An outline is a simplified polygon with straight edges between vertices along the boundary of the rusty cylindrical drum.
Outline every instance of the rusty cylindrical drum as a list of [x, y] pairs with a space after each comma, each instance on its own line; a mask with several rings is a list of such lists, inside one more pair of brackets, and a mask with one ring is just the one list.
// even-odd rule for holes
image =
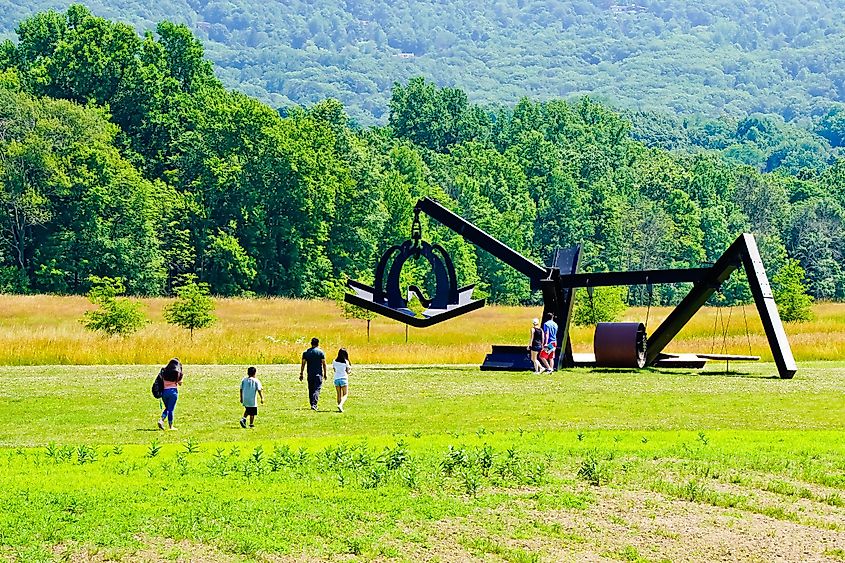
[[641, 323], [621, 322], [623, 323], [597, 323], [594, 335], [594, 350], [597, 367], [640, 368], [645, 366], [646, 352], [646, 337], [645, 326]]

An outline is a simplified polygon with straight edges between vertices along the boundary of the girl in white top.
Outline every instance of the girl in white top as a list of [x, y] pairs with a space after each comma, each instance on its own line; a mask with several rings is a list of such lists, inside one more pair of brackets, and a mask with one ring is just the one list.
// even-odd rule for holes
[[348, 396], [348, 377], [351, 372], [351, 364], [349, 360], [348, 353], [345, 348], [341, 348], [338, 352], [337, 357], [333, 362], [334, 376], [334, 382], [337, 393], [337, 407], [339, 412], [343, 413], [343, 406]]

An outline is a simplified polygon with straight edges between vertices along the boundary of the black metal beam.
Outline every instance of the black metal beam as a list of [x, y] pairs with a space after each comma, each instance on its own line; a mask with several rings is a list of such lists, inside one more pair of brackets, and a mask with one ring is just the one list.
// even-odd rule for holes
[[560, 282], [563, 287], [590, 287], [659, 284], [679, 283], [690, 282], [694, 283], [704, 280], [710, 272], [712, 268], [687, 268], [689, 269], [632, 271], [584, 273], [569, 275], [560, 275]]
[[[388, 306], [389, 305], [377, 303], [356, 294], [345, 293], [344, 301], [351, 304], [374, 312], [381, 315], [417, 328], [425, 328], [481, 308], [485, 305], [486, 299], [471, 301], [462, 305], [451, 306], [442, 312], [428, 317], [419, 317]], [[367, 287], [368, 292], [373, 289], [359, 283], [357, 287]]]
[[740, 265], [740, 259], [739, 255], [744, 240], [740, 236], [709, 270], [704, 279], [695, 284], [691, 290], [651, 335], [648, 339], [646, 364], [651, 365], [655, 362], [665, 347], [680, 331], [706, 302], [718, 288]]
[[[573, 310], [575, 289], [561, 284], [560, 279], [566, 275], [575, 275], [578, 269], [581, 253], [581, 244], [567, 248], [556, 248], [552, 262], [553, 268], [551, 277], [554, 281], [553, 287], [543, 289], [544, 301], [544, 317], [546, 312], [554, 312], [559, 326], [557, 348], [559, 352], [555, 358], [556, 367], [573, 367], [574, 363], [571, 343], [569, 333]], [[548, 300], [549, 288], [554, 296], [553, 301]], [[549, 282], [541, 282], [545, 285]]]
[[659, 358], [663, 349], [681, 330], [693, 316], [731, 274], [734, 270], [744, 266], [760, 317], [763, 322], [769, 344], [781, 378], [790, 380], [797, 369], [771, 292], [753, 235], [746, 233], [737, 238], [709, 270], [702, 280], [695, 284], [689, 293], [652, 334], [647, 340], [647, 365], [654, 365]]
[[415, 210], [421, 211], [441, 224], [457, 233], [467, 240], [528, 277], [535, 283], [548, 277], [549, 269], [539, 265], [454, 213], [429, 197], [425, 197], [417, 202]]
[[754, 237], [749, 234], [742, 234], [745, 247], [741, 257], [747, 275], [750, 288], [757, 308], [781, 378], [790, 380], [798, 369], [793, 357], [765, 271]]

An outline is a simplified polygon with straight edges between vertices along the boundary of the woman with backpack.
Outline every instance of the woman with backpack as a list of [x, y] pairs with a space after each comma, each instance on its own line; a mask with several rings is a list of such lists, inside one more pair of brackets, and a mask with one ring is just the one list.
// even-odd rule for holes
[[164, 410], [158, 422], [158, 426], [161, 430], [165, 430], [164, 423], [166, 418], [169, 430], [174, 430], [173, 423], [175, 405], [178, 399], [178, 387], [182, 385], [183, 373], [182, 366], [178, 358], [172, 358], [165, 367], [161, 369], [159, 376], [163, 381], [161, 399], [164, 405]]

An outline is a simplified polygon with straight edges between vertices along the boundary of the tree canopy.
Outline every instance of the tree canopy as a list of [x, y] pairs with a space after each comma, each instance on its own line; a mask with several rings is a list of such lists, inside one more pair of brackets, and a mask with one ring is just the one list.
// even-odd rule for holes
[[[845, 0], [757, 0], [742, 2], [715, 0], [693, 4], [683, 0], [522, 0], [515, 2], [408, 0], [292, 0], [287, 2], [170, 0], [98, 0], [89, 4], [96, 15], [127, 22], [140, 33], [156, 29], [160, 20], [173, 19], [203, 42], [224, 84], [278, 107], [313, 104], [330, 97], [342, 101], [354, 119], [366, 125], [387, 122], [391, 85], [420, 75], [443, 86], [469, 88], [468, 97], [475, 103], [512, 105], [525, 96], [543, 100], [590, 95], [629, 109], [740, 119], [754, 113], [779, 115], [786, 120], [825, 114], [833, 104], [845, 102]], [[47, 9], [67, 9], [72, 0], [0, 0], [0, 19], [9, 35], [17, 23]], [[116, 77], [125, 60], [119, 53], [104, 70]], [[27, 31], [44, 26], [58, 36], [63, 28], [55, 21], [42, 21]], [[112, 37], [115, 44], [129, 37], [123, 25]], [[188, 83], [198, 77], [187, 70], [176, 79]], [[105, 94], [114, 83], [104, 79], [98, 87]], [[106, 24], [89, 30], [89, 36], [109, 30]], [[178, 56], [195, 57], [197, 51], [183, 48]]]
[[[734, 122], [682, 121], [618, 111], [591, 98], [531, 100], [494, 108], [473, 103], [465, 91], [417, 77], [392, 85], [386, 126], [356, 127], [342, 102], [329, 98], [280, 112], [246, 94], [226, 89], [205, 57], [202, 44], [186, 26], [164, 22], [142, 37], [126, 24], [106, 21], [77, 5], [63, 13], [43, 12], [19, 24], [17, 41], [3, 44], [0, 68], [0, 290], [86, 293], [92, 276], [122, 278], [130, 294], [170, 294], [182, 276], [193, 275], [216, 295], [329, 296], [336, 279], [368, 277], [386, 246], [409, 238], [414, 201], [430, 195], [533, 260], [547, 262], [555, 248], [583, 242], [585, 270], [693, 267], [715, 260], [741, 231], [755, 233], [771, 277], [794, 258], [804, 270], [810, 295], [818, 299], [845, 299], [845, 163], [835, 152], [838, 113], [820, 121], [816, 137], [772, 117], [749, 115]], [[424, 220], [425, 237], [444, 246], [453, 257], [461, 283], [474, 283], [496, 303], [533, 303], [538, 299], [523, 276], [439, 226]], [[732, 301], [750, 298], [742, 279], [724, 285], [723, 298]], [[683, 288], [668, 286], [655, 289], [654, 304], [677, 301]], [[425, 287], [432, 275], [423, 270], [407, 274]], [[823, 153], [813, 152], [813, 138], [826, 142]], [[645, 301], [635, 290], [627, 295], [632, 303]]]

